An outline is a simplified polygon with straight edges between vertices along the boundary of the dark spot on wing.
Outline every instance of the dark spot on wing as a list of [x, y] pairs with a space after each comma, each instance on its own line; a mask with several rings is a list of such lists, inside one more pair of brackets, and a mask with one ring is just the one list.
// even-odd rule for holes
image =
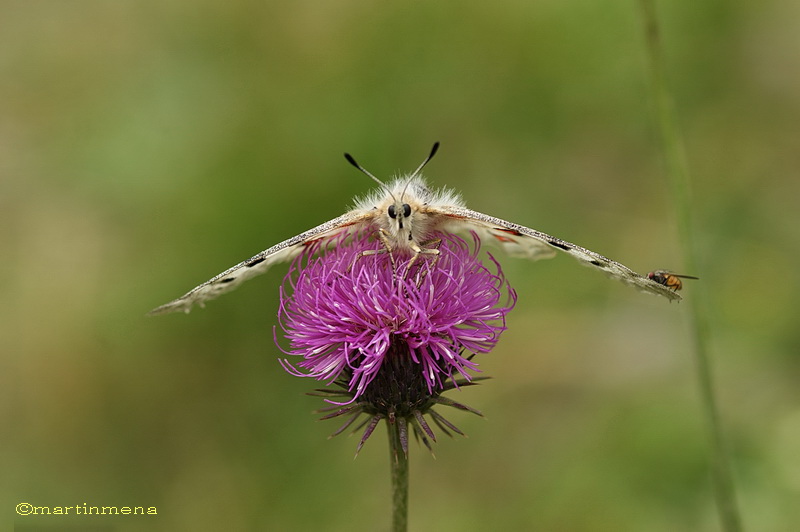
[[245, 265], [248, 267], [252, 267], [264, 261], [265, 259], [264, 257], [253, 260]]
[[553, 240], [554, 241], [549, 241], [548, 243], [553, 246], [559, 248], [563, 250], [568, 251], [572, 248], [571, 247], [561, 242]]
[[221, 280], [220, 283], [226, 283], [233, 282], [235, 279], [235, 277], [230, 277]]
[[593, 260], [589, 261], [589, 263], [595, 266], [602, 267], [604, 266], [604, 264], [596, 260]]
[[522, 236], [522, 233], [516, 230], [507, 228], [496, 228], [496, 230], [500, 231], [516, 236]]

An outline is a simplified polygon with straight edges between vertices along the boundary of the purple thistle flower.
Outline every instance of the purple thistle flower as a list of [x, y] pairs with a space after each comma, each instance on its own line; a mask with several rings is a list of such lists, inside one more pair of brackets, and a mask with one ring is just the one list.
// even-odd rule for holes
[[[436, 439], [421, 414], [428, 413], [443, 430], [461, 431], [429, 409], [434, 402], [478, 412], [440, 396], [443, 391], [473, 382], [470, 372], [479, 371], [476, 363], [463, 353], [485, 353], [492, 349], [505, 329], [505, 316], [516, 303], [516, 294], [508, 285], [497, 262], [489, 256], [496, 269], [495, 274], [478, 260], [479, 239], [472, 246], [452, 234], [435, 234], [441, 240], [436, 258], [407, 256], [384, 252], [383, 244], [370, 233], [342, 237], [331, 247], [311, 246], [293, 262], [281, 288], [279, 316], [281, 327], [290, 344], [287, 354], [302, 357], [296, 364], [285, 359], [280, 362], [290, 374], [337, 383], [339, 390], [318, 390], [334, 406], [329, 417], [348, 414], [355, 414], [337, 434], [352, 423], [362, 412], [374, 416], [362, 439], [362, 444], [382, 418], [408, 420], [421, 436]], [[348, 400], [334, 401], [337, 396]]]

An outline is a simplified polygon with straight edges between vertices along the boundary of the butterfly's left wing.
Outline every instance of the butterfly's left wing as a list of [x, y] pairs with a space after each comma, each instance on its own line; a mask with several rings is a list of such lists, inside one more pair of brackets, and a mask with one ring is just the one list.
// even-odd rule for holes
[[149, 315], [155, 315], [181, 311], [188, 313], [195, 304], [202, 307], [206, 301], [232, 290], [245, 281], [266, 271], [272, 265], [290, 260], [302, 252], [305, 247], [321, 240], [329, 240], [345, 231], [352, 231], [371, 223], [375, 216], [374, 212], [355, 209], [343, 215], [277, 244], [230, 268], [191, 290], [182, 296], [151, 311]]
[[426, 207], [426, 214], [438, 219], [436, 226], [452, 232], [462, 232], [474, 231], [485, 242], [494, 241], [512, 255], [525, 257], [534, 260], [553, 257], [556, 249], [567, 253], [586, 265], [602, 271], [608, 275], [649, 293], [663, 296], [671, 300], [678, 300], [682, 298], [667, 287], [633, 271], [625, 266], [590, 250], [524, 226], [487, 215], [463, 207], [446, 206]]

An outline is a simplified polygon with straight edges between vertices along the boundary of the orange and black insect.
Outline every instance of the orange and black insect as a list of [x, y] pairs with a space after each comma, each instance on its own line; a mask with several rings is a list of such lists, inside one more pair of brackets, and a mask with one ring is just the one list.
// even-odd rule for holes
[[648, 278], [677, 292], [682, 289], [683, 284], [681, 280], [682, 278], [687, 279], [700, 279], [697, 277], [677, 274], [664, 270], [656, 270], [647, 274]]

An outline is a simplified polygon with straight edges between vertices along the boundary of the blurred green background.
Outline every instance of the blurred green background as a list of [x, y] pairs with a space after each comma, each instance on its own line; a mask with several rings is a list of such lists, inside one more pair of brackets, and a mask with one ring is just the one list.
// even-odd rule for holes
[[[314, 420], [320, 400], [303, 395], [317, 383], [291, 377], [281, 369], [273, 339], [281, 266], [192, 314], [147, 318], [145, 312], [270, 245], [342, 213], [353, 198], [374, 186], [341, 158], [346, 150], [380, 177], [413, 170], [437, 139], [443, 148], [425, 172], [432, 184], [457, 188], [472, 207], [579, 243], [644, 272], [661, 267], [681, 272], [682, 261], [649, 101], [641, 24], [635, 2], [261, 2], [243, 1], [4, 2], [0, 19], [0, 304], [3, 522], [58, 525], [73, 521], [15, 517], [14, 504], [157, 506], [159, 517], [76, 520], [121, 530], [388, 530], [389, 486], [385, 433], [379, 430], [354, 462], [355, 438], [325, 439], [339, 424]], [[491, 382], [453, 395], [486, 413], [488, 420], [452, 411], [448, 417], [471, 436], [439, 442], [435, 458], [412, 445], [411, 530], [718, 531], [709, 473], [707, 429], [701, 415], [685, 314], [688, 307], [645, 296], [562, 257], [537, 263], [502, 261], [520, 299], [498, 348], [479, 359]], [[749, 530], [786, 531], [800, 528], [800, 445], [798, 288], [800, 167], [800, 5], [795, 0], [660, 2], [667, 67], [691, 166], [702, 269], [683, 291], [689, 299], [705, 291], [711, 305], [713, 363], [744, 524]]]

